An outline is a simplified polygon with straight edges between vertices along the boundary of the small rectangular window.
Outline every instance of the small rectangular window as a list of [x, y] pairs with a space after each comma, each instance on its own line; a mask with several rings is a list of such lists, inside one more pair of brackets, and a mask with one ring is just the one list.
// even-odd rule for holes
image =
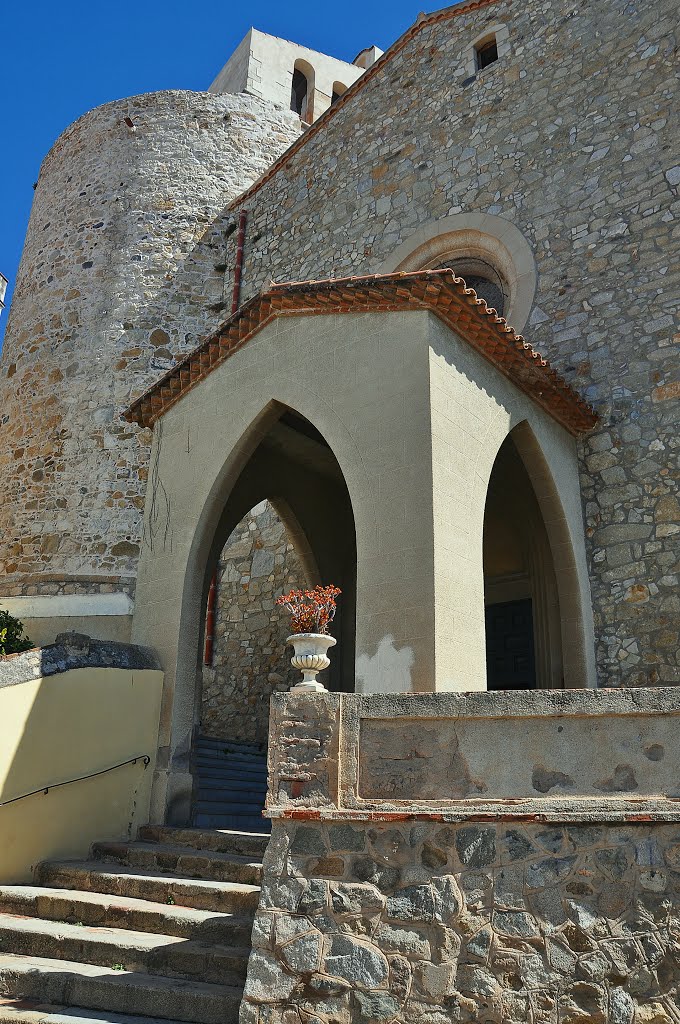
[[476, 48], [476, 57], [477, 69], [481, 70], [494, 62], [498, 60], [498, 52], [496, 38], [495, 37], [486, 41]]

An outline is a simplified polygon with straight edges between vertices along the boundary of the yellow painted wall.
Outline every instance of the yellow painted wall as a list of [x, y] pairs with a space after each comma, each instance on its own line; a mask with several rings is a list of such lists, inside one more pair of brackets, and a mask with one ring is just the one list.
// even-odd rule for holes
[[[148, 820], [150, 791], [156, 751], [163, 675], [161, 671], [106, 668], [82, 668], [0, 688], [0, 883], [28, 881], [36, 864], [48, 858], [84, 857], [94, 840], [127, 837]], [[33, 790], [101, 770], [138, 755], [150, 754], [151, 762], [146, 769], [141, 760], [98, 777], [74, 783], [3, 806], [3, 802]]]

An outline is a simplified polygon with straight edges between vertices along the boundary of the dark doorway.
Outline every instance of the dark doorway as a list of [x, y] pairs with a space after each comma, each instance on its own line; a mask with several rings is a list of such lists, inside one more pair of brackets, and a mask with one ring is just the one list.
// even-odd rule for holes
[[536, 687], [534, 644], [534, 629], [531, 599], [492, 604], [486, 607], [487, 690], [528, 689]]
[[484, 532], [484, 576], [488, 690], [563, 687], [560, 613], [556, 579], [551, 550], [541, 511], [524, 463], [510, 435], [499, 449], [489, 482], [485, 509]]

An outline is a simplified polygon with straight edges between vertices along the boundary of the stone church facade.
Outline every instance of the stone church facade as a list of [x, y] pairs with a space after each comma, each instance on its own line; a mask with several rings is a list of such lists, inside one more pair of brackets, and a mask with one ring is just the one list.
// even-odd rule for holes
[[[147, 838], [169, 824], [176, 844], [205, 843], [214, 869], [253, 840], [191, 833], [201, 759], [210, 762], [218, 740], [263, 750], [269, 728], [267, 815], [273, 823], [257, 906], [240, 1024], [390, 1023], [677, 1024], [679, 855], [676, 724], [680, 643], [678, 454], [680, 263], [678, 259], [677, 18], [673, 3], [631, 0], [475, 0], [420, 16], [384, 54], [369, 45], [351, 65], [252, 30], [206, 93], [170, 91], [114, 101], [85, 115], [59, 137], [41, 169], [0, 365], [0, 605], [22, 618], [36, 643], [97, 660], [81, 633], [104, 642], [104, 656], [130, 647], [160, 687], [146, 792], [132, 801]], [[326, 694], [287, 693], [292, 682], [277, 596], [290, 587], [324, 582], [342, 587]], [[240, 860], [239, 879], [256, 877]]]
[[[255, 294], [269, 280], [304, 279], [419, 268], [457, 259], [468, 275], [481, 267], [506, 292], [505, 314], [598, 411], [599, 426], [578, 448], [600, 685], [669, 683], [677, 680], [677, 519], [675, 430], [677, 265], [672, 258], [678, 178], [671, 142], [672, 11], [639, 12], [611, 2], [587, 9], [533, 3], [520, 10], [492, 4], [444, 10], [416, 24], [303, 134], [296, 113], [251, 95], [165, 93], [119, 101], [86, 115], [62, 136], [43, 163], [3, 354], [3, 593], [33, 626], [32, 609], [66, 623], [80, 596], [95, 597], [98, 629], [125, 637], [132, 607], [149, 457], [149, 435], [126, 426], [119, 417], [124, 404], [223, 320], [232, 293], [238, 209], [248, 209], [242, 298]], [[475, 44], [488, 35], [497, 41], [499, 59], [476, 72]]]

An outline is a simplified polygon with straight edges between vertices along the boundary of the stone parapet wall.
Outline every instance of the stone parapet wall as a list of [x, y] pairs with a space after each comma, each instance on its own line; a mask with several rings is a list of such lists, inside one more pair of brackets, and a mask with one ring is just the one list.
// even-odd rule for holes
[[[645, 685], [680, 681], [677, 541], [680, 513], [676, 490], [677, 354], [680, 337], [677, 226], [680, 174], [674, 137], [676, 10], [673, 0], [653, 4], [605, 0], [567, 6], [553, 0], [531, 0], [520, 5], [501, 2], [444, 12], [427, 19], [323, 121], [312, 127], [292, 157], [247, 199], [249, 217], [244, 295], [253, 296], [268, 279], [299, 280], [378, 272], [416, 232], [459, 216], [496, 217], [521, 233], [534, 256], [537, 288], [524, 334], [597, 409], [602, 424], [580, 447], [581, 484], [585, 510], [601, 685]], [[507, 34], [501, 59], [471, 77], [472, 42], [499, 24]]]
[[382, 818], [436, 814], [440, 820], [459, 821], [474, 815], [495, 817], [509, 813], [557, 821], [654, 819], [673, 820], [678, 812], [680, 757], [675, 738], [680, 720], [680, 692], [673, 688], [647, 688], [635, 690], [551, 690], [407, 694], [326, 694], [314, 698], [275, 693], [271, 704], [268, 811], [274, 819], [314, 813], [325, 818]]
[[290, 665], [291, 649], [284, 647], [289, 628], [289, 615], [275, 604], [276, 598], [291, 589], [306, 586], [304, 572], [283, 523], [269, 502], [262, 502], [247, 515], [228, 539], [219, 560], [213, 662], [203, 669], [201, 727], [204, 734], [233, 741], [265, 743], [268, 735], [270, 697], [275, 690], [288, 690], [300, 676]]
[[[677, 690], [440, 694], [388, 697], [277, 695], [273, 698], [268, 809], [273, 819], [240, 1024], [414, 1024], [675, 1024], [680, 993], [680, 822], [677, 753], [652, 736], [654, 730], [676, 730], [680, 706]], [[565, 799], [558, 773], [563, 732], [589, 773], [606, 767], [611, 786]], [[361, 797], [381, 760], [390, 779], [402, 775], [389, 798]], [[620, 765], [640, 752], [657, 775], [653, 784], [632, 783]], [[530, 799], [519, 796], [536, 752], [556, 770], [551, 780], [541, 775]], [[475, 752], [476, 793], [454, 796], [462, 761]], [[379, 720], [385, 728], [381, 743], [362, 736], [362, 726]], [[597, 739], [589, 751], [579, 744], [590, 731]]]

